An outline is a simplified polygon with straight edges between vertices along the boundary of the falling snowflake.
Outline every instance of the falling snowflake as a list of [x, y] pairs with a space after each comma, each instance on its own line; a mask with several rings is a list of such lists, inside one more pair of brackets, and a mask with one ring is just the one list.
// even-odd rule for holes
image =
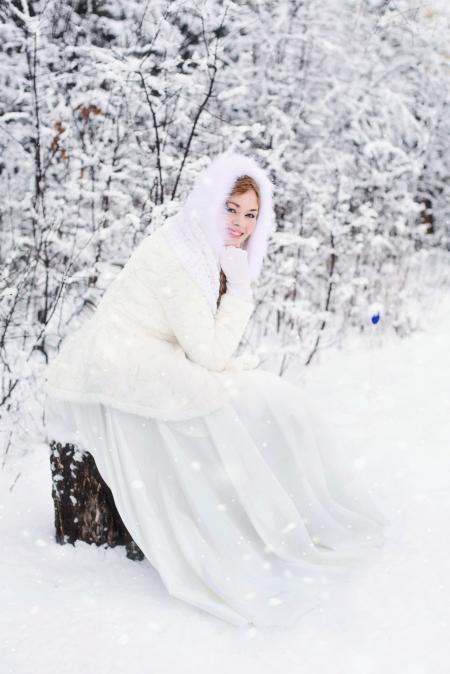
[[297, 527], [297, 523], [293, 522], [289, 522], [282, 530], [282, 533], [287, 533]]
[[356, 459], [355, 459], [353, 463], [356, 469], [361, 470], [365, 468], [366, 466], [366, 461], [364, 458], [360, 457]]
[[283, 600], [279, 597], [274, 596], [274, 597], [269, 598], [268, 603], [271, 606], [275, 606], [279, 605], [283, 603]]

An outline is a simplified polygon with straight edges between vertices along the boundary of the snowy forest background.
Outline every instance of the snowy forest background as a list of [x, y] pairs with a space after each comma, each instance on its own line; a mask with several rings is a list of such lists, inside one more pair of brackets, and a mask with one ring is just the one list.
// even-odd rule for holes
[[215, 154], [231, 147], [250, 154], [268, 169], [274, 182], [278, 230], [272, 240], [257, 294], [257, 306], [244, 339], [246, 348], [254, 349], [281, 375], [294, 363], [309, 364], [320, 350], [341, 342], [352, 330], [370, 335], [394, 331], [404, 337], [422, 326], [427, 308], [449, 287], [450, 133], [450, 10], [442, 0], [423, 3], [383, 0], [198, 1], [4, 0], [0, 3], [0, 153], [0, 260], [1, 454], [3, 465], [11, 454], [26, 451], [28, 439], [42, 434], [42, 383], [46, 365], [67, 335], [91, 315], [103, 293], [141, 238], [161, 225], [166, 216], [176, 211], [197, 174]]

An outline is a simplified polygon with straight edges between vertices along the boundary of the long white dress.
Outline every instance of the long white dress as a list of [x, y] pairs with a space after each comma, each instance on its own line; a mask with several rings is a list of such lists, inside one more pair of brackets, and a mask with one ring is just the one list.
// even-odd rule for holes
[[73, 403], [46, 397], [46, 409], [48, 440], [71, 441], [92, 453], [102, 477], [111, 488], [117, 508], [128, 530], [160, 576], [169, 594], [235, 625], [280, 626], [291, 625], [309, 611], [322, 605], [332, 588], [350, 579], [352, 569], [376, 557], [383, 545], [388, 518], [379, 511], [353, 462], [354, 458], [336, 439], [329, 425], [299, 387], [263, 369], [236, 371], [228, 404], [209, 414], [186, 421], [165, 421], [127, 413], [100, 403]]

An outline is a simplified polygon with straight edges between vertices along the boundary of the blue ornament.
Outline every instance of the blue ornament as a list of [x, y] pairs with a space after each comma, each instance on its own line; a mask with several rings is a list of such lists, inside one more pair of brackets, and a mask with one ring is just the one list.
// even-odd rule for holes
[[371, 320], [372, 324], [376, 324], [379, 322], [380, 318], [380, 313], [378, 312], [371, 316]]

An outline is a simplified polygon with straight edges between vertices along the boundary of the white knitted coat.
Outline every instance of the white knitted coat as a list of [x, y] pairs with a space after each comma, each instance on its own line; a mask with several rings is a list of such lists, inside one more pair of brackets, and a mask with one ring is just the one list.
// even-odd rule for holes
[[[202, 173], [188, 198], [182, 214], [143, 239], [105, 292], [94, 314], [73, 334], [67, 337], [59, 353], [49, 364], [44, 391], [53, 397], [76, 402], [101, 402], [124, 411], [165, 420], [185, 420], [208, 413], [222, 406], [233, 392], [233, 371], [257, 366], [253, 358], [233, 357], [253, 311], [255, 302], [227, 292], [223, 295], [217, 312], [211, 304], [218, 284], [216, 261], [225, 237], [220, 230], [223, 204], [237, 176], [246, 173], [257, 179], [261, 194], [260, 207], [256, 227], [248, 241], [249, 265], [254, 281], [259, 274], [268, 238], [274, 226], [270, 181], [253, 159], [234, 153], [223, 153]], [[192, 233], [200, 226], [205, 229], [202, 241], [192, 239]], [[202, 256], [210, 254], [208, 272]], [[207, 214], [199, 224], [195, 216]], [[211, 193], [210, 181], [216, 187]], [[170, 237], [164, 234], [170, 228]]]
[[220, 407], [228, 398], [232, 381], [229, 375], [246, 362], [233, 357], [253, 310], [253, 303], [227, 293], [222, 296], [218, 311], [214, 315], [201, 291], [181, 265], [163, 236], [161, 228], [143, 239], [102, 297], [94, 315], [74, 333], [67, 337], [60, 352], [47, 369], [46, 392], [53, 397], [80, 402], [102, 402], [125, 411], [166, 420], [180, 420], [202, 415]]

